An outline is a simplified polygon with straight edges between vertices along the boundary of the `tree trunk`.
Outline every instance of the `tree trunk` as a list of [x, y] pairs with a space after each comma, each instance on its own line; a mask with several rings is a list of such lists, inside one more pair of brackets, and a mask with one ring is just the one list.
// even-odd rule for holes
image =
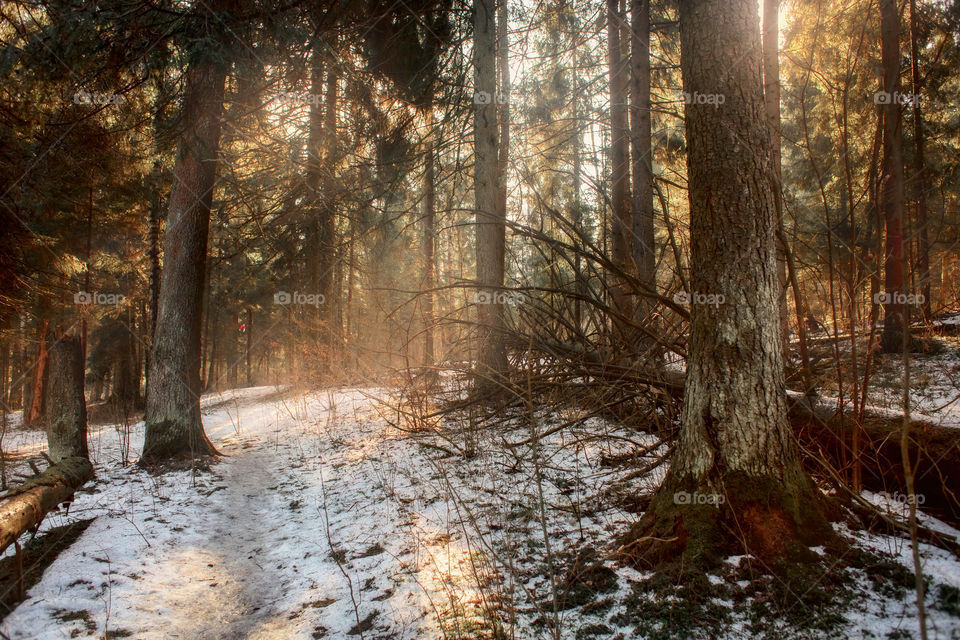
[[684, 91], [691, 96], [716, 96], [715, 105], [690, 101], [685, 110], [691, 223], [691, 287], [698, 295], [715, 295], [714, 303], [701, 304], [692, 295], [690, 343], [680, 433], [668, 475], [644, 518], [627, 538], [628, 557], [641, 564], [661, 564], [681, 554], [688, 565], [711, 564], [725, 554], [747, 550], [761, 558], [781, 557], [792, 542], [817, 543], [831, 531], [821, 512], [818, 493], [800, 465], [798, 447], [787, 418], [778, 304], [779, 288], [776, 259], [776, 209], [770, 135], [765, 116], [756, 4], [751, 0], [682, 0], [680, 4], [681, 63]]
[[922, 80], [919, 69], [919, 46], [917, 40], [917, 15], [916, 0], [910, 0], [910, 31], [912, 90], [914, 98], [912, 102], [914, 119], [913, 125], [915, 150], [914, 159], [914, 176], [917, 198], [918, 253], [917, 260], [922, 298], [921, 305], [924, 321], [929, 323], [932, 315], [931, 284], [929, 261], [930, 246], [928, 230], [926, 193], [927, 187], [925, 156], [925, 136], [920, 98], [923, 90]]
[[49, 380], [45, 391], [47, 412], [45, 417], [48, 445], [48, 454], [55, 464], [65, 458], [78, 457], [88, 458], [87, 433], [87, 418], [84, 393], [84, 359], [81, 338], [67, 337], [54, 342], [50, 350], [49, 367], [50, 371]]
[[[640, 284], [651, 293], [656, 293], [656, 257], [654, 231], [654, 214], [652, 156], [650, 84], [650, 0], [631, 0], [632, 23], [631, 72], [631, 88], [632, 118], [631, 122], [633, 185], [632, 193], [633, 225], [633, 256]], [[643, 299], [637, 302], [637, 321], [643, 323], [650, 313], [650, 301]]]
[[[422, 304], [422, 308], [424, 327], [424, 364], [429, 367], [435, 364], [434, 341], [434, 290], [436, 286], [435, 259], [435, 188], [433, 131], [431, 131], [426, 150], [424, 182], [423, 225], [424, 294]], [[350, 295], [352, 296], [352, 259], [351, 261]], [[431, 130], [434, 123], [430, 122]]]
[[0, 502], [0, 553], [14, 542], [25, 532], [39, 525], [47, 513], [62, 503], [72, 501], [73, 493], [93, 477], [93, 469], [89, 460], [84, 457], [64, 458], [59, 464], [49, 467], [40, 475], [27, 481], [19, 487], [7, 493]]
[[246, 311], [245, 336], [245, 383], [247, 387], [253, 386], [252, 379], [251, 357], [253, 320], [252, 311], [249, 307]]
[[[776, 208], [776, 221], [778, 230], [784, 230], [783, 213], [781, 155], [781, 137], [779, 41], [778, 21], [780, 0], [764, 0], [762, 34], [763, 68], [765, 109], [771, 137], [771, 161], [776, 178], [777, 187], [774, 193]], [[786, 292], [788, 283], [786, 253], [788, 249], [782, 241], [777, 241], [777, 269], [780, 286], [779, 308], [785, 357], [789, 355], [789, 319]], [[785, 233], [777, 234], [783, 240], [787, 239]]]
[[[209, 220], [216, 175], [224, 89], [227, 65], [213, 56], [195, 58], [187, 69], [179, 146], [169, 204], [164, 252], [164, 272], [161, 280], [157, 324], [152, 348], [146, 416], [146, 428], [143, 458], [148, 461], [183, 456], [197, 456], [217, 453], [203, 431], [200, 412], [200, 359], [201, 321]], [[223, 14], [214, 16], [212, 10], [204, 9], [210, 29], [215, 32], [222, 30]], [[230, 2], [222, 2], [220, 8], [230, 7]], [[205, 3], [199, 3], [198, 8], [208, 7]]]
[[885, 241], [885, 269], [884, 326], [881, 338], [882, 349], [887, 353], [900, 353], [905, 333], [910, 331], [905, 322], [903, 264], [903, 190], [904, 180], [902, 146], [902, 113], [897, 98], [900, 94], [900, 80], [899, 13], [896, 0], [880, 0], [882, 87], [880, 92], [884, 121], [883, 156], [883, 172], [880, 188], [880, 204], [886, 228]]
[[43, 320], [38, 328], [37, 354], [32, 374], [32, 381], [29, 387], [29, 402], [24, 404], [25, 424], [32, 424], [43, 417], [45, 408], [44, 401], [45, 397], [44, 390], [48, 375], [48, 351], [47, 346], [49, 321]]
[[474, 5], [474, 147], [475, 162], [474, 175], [474, 187], [476, 218], [476, 263], [478, 294], [475, 299], [478, 303], [479, 347], [477, 366], [477, 384], [481, 387], [491, 388], [507, 371], [508, 364], [503, 333], [503, 305], [499, 300], [504, 281], [505, 237], [505, 219], [499, 215], [499, 183], [498, 122], [496, 72], [497, 59], [496, 38], [495, 0], [475, 0]]
[[[112, 399], [115, 404], [127, 412], [131, 412], [137, 403], [139, 390], [139, 383], [136, 365], [136, 345], [134, 341], [134, 334], [132, 330], [123, 338], [124, 344], [120, 347], [116, 363], [115, 378], [116, 382]], [[130, 312], [128, 312], [128, 319], [127, 326], [132, 328], [133, 324], [130, 320]]]
[[159, 301], [161, 272], [160, 261], [160, 247], [159, 242], [162, 199], [159, 181], [162, 170], [158, 160], [154, 164], [154, 170], [151, 185], [152, 189], [148, 220], [149, 254], [150, 273], [149, 278], [150, 302], [150, 320], [149, 333], [151, 342], [156, 330]]
[[[630, 168], [628, 148], [629, 135], [627, 123], [628, 82], [626, 69], [622, 59], [621, 35], [624, 18], [619, 9], [620, 0], [607, 0], [608, 63], [609, 69], [611, 136], [610, 156], [611, 172], [611, 257], [613, 262], [624, 274], [631, 273], [631, 255], [633, 223], [631, 219], [629, 174]], [[611, 289], [613, 310], [616, 315], [613, 321], [613, 333], [615, 341], [624, 344], [629, 342], [631, 333], [627, 327], [627, 320], [632, 316], [628, 286], [618, 274], [617, 281]]]

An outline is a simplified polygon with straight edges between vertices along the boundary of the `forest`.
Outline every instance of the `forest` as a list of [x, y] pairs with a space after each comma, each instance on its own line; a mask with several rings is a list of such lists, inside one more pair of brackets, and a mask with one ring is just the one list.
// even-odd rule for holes
[[0, 28], [0, 638], [576, 640], [796, 638], [960, 639], [960, 0], [1, 0]]

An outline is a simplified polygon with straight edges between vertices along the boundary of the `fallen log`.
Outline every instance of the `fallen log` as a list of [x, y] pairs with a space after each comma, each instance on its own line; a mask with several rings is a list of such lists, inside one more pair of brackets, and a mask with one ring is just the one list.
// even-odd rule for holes
[[[910, 459], [914, 461], [915, 490], [919, 508], [955, 527], [960, 527], [960, 442], [960, 429], [935, 425], [928, 420], [913, 418], [910, 424]], [[896, 495], [901, 501], [906, 499], [906, 485], [900, 446], [900, 435], [904, 418], [900, 412], [867, 407], [860, 433], [862, 480], [865, 489]], [[807, 397], [798, 392], [790, 392], [789, 417], [795, 433], [804, 449], [822, 456], [835, 470], [851, 463], [853, 447], [853, 411], [845, 411], [842, 418], [834, 403]], [[605, 365], [588, 369], [582, 363], [585, 373], [624, 383], [661, 389], [682, 401], [685, 375], [679, 372], [641, 370]]]
[[[960, 526], [960, 498], [957, 482], [960, 474], [960, 429], [939, 426], [921, 419], [913, 419], [909, 427], [910, 457], [913, 461], [917, 507], [954, 526]], [[900, 446], [900, 433], [903, 426], [903, 416], [895, 412], [867, 409], [860, 433], [860, 457], [863, 487], [872, 491], [894, 494], [902, 501], [906, 500], [906, 486]], [[829, 403], [812, 403], [796, 397], [791, 402], [790, 419], [801, 443], [807, 449], [820, 453], [838, 470], [852, 463], [853, 411], [845, 412], [842, 425], [839, 411]]]
[[47, 513], [63, 503], [72, 501], [73, 494], [93, 477], [93, 467], [87, 458], [78, 456], [64, 458], [37, 476], [8, 491], [0, 500], [0, 553], [16, 540], [25, 532], [39, 525]]

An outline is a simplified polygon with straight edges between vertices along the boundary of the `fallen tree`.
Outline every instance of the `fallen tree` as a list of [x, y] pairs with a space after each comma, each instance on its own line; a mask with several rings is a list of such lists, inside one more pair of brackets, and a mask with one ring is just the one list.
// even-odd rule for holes
[[80, 456], [64, 458], [41, 473], [7, 492], [0, 500], [0, 552], [16, 541], [22, 534], [38, 526], [48, 512], [62, 504], [71, 502], [75, 492], [93, 477], [93, 467], [87, 458]]
[[27, 531], [36, 529], [47, 513], [65, 502], [71, 502], [75, 492], [93, 477], [93, 468], [89, 460], [86, 434], [87, 428], [83, 375], [83, 353], [80, 339], [74, 336], [64, 336], [54, 342], [49, 351], [49, 379], [43, 390], [45, 411], [43, 418], [46, 427], [49, 453], [45, 457], [51, 466], [41, 473], [31, 461], [35, 475], [6, 493], [0, 500], [0, 553]]
[[[956, 478], [960, 476], [960, 429], [938, 426], [927, 421], [914, 419], [909, 423], [910, 457], [913, 462], [918, 507], [954, 526], [960, 525], [960, 498], [954, 490]], [[900, 444], [900, 433], [903, 426], [903, 416], [897, 413], [867, 408], [860, 426], [862, 478], [864, 489], [896, 495], [906, 501], [906, 486]], [[842, 418], [834, 405], [798, 400], [791, 403], [790, 418], [801, 444], [810, 451], [819, 453], [837, 469], [852, 464], [853, 412], [845, 412]]]
[[[960, 473], [960, 429], [936, 425], [925, 419], [914, 417], [910, 423], [910, 457], [914, 462], [915, 489], [919, 508], [954, 526], [960, 526], [960, 496], [954, 488]], [[568, 375], [623, 389], [626, 396], [615, 398], [617, 403], [628, 401], [629, 397], [658, 390], [678, 401], [682, 400], [686, 375], [676, 370], [636, 368], [602, 361], [599, 356], [562, 343], [536, 340], [529, 345], [550, 359], [567, 362]], [[821, 458], [834, 469], [841, 470], [852, 465], [854, 413], [849, 407], [841, 414], [836, 402], [791, 391], [788, 416], [803, 451]], [[860, 427], [860, 459], [863, 488], [894, 495], [901, 501], [908, 500], [900, 446], [900, 435], [904, 416], [896, 410], [866, 407]], [[809, 471], [819, 475], [816, 465], [808, 464]]]

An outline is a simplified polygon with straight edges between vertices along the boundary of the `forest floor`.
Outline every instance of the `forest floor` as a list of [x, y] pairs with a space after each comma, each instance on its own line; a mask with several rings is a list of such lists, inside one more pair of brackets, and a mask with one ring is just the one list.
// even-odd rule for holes
[[[224, 456], [207, 467], [153, 475], [130, 463], [142, 444], [142, 423], [91, 427], [90, 447], [98, 478], [78, 494], [69, 512], [51, 514], [26, 550], [42, 560], [44, 537], [73, 526], [73, 538], [27, 589], [26, 599], [0, 623], [0, 632], [13, 639], [110, 638], [574, 638], [801, 637], [908, 638], [917, 636], [909, 543], [892, 536], [837, 529], [855, 542], [849, 550], [829, 558], [800, 585], [762, 578], [751, 558], [730, 558], [725, 569], [706, 577], [697, 593], [653, 586], [651, 576], [609, 561], [615, 538], [639, 517], [638, 497], [658, 485], [665, 467], [635, 479], [628, 478], [645, 460], [634, 453], [657, 443], [657, 438], [595, 418], [544, 437], [532, 437], [576, 416], [577, 411], [508, 416], [501, 431], [476, 433], [466, 423], [414, 432], [406, 429], [386, 389], [357, 389], [305, 394], [260, 386], [203, 397], [204, 426]], [[960, 638], [960, 561], [941, 549], [922, 544], [932, 638]], [[16, 461], [39, 454], [46, 444], [43, 432], [11, 428], [3, 447]], [[929, 518], [924, 523], [955, 535], [960, 533]]]

